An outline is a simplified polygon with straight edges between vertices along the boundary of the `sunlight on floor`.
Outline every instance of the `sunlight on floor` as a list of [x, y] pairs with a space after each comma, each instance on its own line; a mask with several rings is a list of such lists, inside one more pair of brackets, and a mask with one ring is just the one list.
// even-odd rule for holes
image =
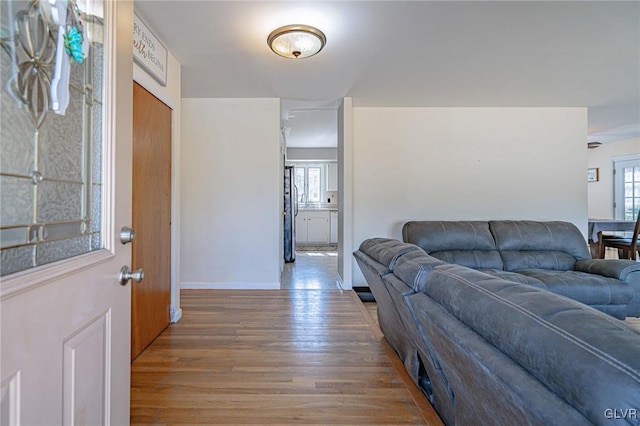
[[296, 251], [296, 261], [285, 264], [281, 278], [281, 289], [340, 289], [337, 271], [337, 252], [333, 252], [324, 250], [316, 251]]

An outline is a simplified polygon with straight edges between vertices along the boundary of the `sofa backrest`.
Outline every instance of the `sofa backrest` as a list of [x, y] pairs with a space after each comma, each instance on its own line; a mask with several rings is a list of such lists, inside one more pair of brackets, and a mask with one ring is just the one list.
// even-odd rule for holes
[[403, 226], [402, 233], [405, 242], [417, 245], [430, 255], [445, 262], [469, 267], [475, 269], [504, 269], [502, 259], [497, 249], [487, 221], [409, 221]]
[[484, 338], [594, 424], [607, 424], [606, 413], [614, 410], [637, 410], [640, 405], [640, 336], [622, 322], [578, 302], [541, 289], [492, 277], [484, 273], [455, 265], [435, 266], [426, 281], [424, 293], [441, 305], [453, 316]]
[[407, 253], [414, 251], [420, 251], [420, 248], [415, 245], [401, 242], [401, 241], [394, 239], [379, 237], [375, 237], [364, 240], [360, 245], [359, 250], [372, 258], [384, 266], [390, 271], [393, 271], [397, 259]]
[[526, 269], [573, 270], [577, 261], [591, 258], [585, 238], [575, 225], [569, 222], [556, 221], [498, 220], [491, 221], [411, 221], [404, 224], [402, 231], [403, 240], [421, 248], [430, 255], [445, 262], [477, 269], [495, 269], [511, 271]]
[[422, 292], [424, 289], [424, 284], [428, 276], [435, 266], [446, 264], [443, 261], [433, 257], [420, 250], [410, 252], [398, 258], [393, 271], [393, 274], [407, 285], [412, 288], [414, 292]]
[[591, 259], [585, 238], [575, 225], [569, 222], [557, 221], [533, 221], [521, 220], [517, 221], [501, 220], [487, 222], [497, 249], [500, 253], [505, 270], [510, 271], [525, 269], [574, 270], [576, 260]]

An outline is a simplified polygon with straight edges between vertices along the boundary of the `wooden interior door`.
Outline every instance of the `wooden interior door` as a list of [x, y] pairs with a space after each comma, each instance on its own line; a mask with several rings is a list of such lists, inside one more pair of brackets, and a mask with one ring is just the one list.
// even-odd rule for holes
[[138, 84], [134, 82], [133, 109], [133, 228], [136, 233], [132, 249], [132, 269], [144, 267], [145, 275], [143, 283], [134, 283], [132, 289], [131, 360], [135, 359], [170, 323], [171, 278], [171, 125], [172, 113], [171, 109]]

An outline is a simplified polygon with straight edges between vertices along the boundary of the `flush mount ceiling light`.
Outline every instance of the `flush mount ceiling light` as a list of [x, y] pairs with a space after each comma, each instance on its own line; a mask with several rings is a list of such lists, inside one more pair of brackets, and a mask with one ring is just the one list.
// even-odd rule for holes
[[323, 32], [316, 28], [310, 26], [297, 24], [295, 25], [289, 25], [278, 28], [271, 32], [268, 37], [267, 42], [270, 48], [278, 55], [287, 58], [304, 58], [312, 56], [318, 53], [326, 45], [326, 37]]

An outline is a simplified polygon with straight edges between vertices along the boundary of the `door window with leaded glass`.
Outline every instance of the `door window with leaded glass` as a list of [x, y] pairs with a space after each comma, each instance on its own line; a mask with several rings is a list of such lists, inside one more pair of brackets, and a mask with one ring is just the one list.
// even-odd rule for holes
[[0, 68], [0, 275], [4, 276], [79, 255], [102, 248], [103, 164], [103, 22], [102, 3], [95, 1], [44, 0], [40, 1], [0, 1], [1, 55]]

